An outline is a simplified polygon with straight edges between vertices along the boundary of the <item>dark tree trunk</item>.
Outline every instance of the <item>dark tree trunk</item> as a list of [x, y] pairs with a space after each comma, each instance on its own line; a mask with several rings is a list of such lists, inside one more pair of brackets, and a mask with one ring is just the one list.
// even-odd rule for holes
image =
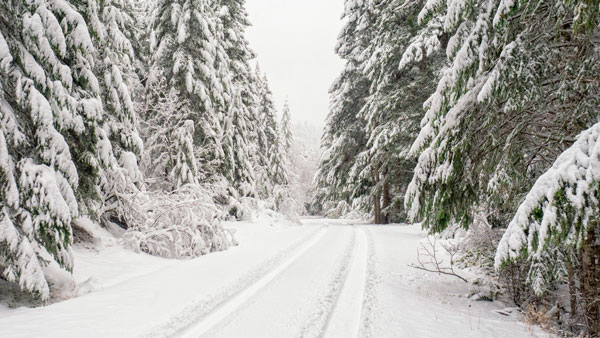
[[592, 224], [583, 245], [582, 252], [582, 271], [581, 290], [583, 302], [585, 309], [586, 320], [588, 329], [588, 334], [592, 337], [600, 337], [600, 245], [597, 244], [596, 239], [597, 234], [595, 230], [596, 224]]
[[382, 224], [381, 221], [381, 214], [380, 197], [378, 193], [377, 193], [373, 195], [374, 209], [374, 220], [375, 224]]
[[374, 169], [372, 169], [372, 174], [373, 182], [375, 189], [373, 193], [373, 205], [374, 223], [377, 224], [382, 224], [381, 199], [381, 194], [376, 188], [379, 182], [379, 176], [378, 172]]
[[570, 311], [571, 317], [572, 319], [576, 315], [577, 309], [577, 291], [575, 281], [575, 277], [574, 264], [571, 259], [570, 261], [569, 259], [568, 266], [568, 282], [570, 298]]
[[[383, 185], [382, 196], [382, 209], [384, 210], [390, 206], [391, 202], [389, 191], [389, 185], [386, 181]], [[388, 211], [389, 213], [389, 208], [384, 215], [382, 211], [382, 224], [389, 224], [390, 221]]]

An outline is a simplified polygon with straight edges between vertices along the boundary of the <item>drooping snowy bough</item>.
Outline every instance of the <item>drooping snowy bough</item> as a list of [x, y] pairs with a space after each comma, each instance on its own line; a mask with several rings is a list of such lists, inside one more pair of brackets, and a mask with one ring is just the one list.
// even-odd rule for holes
[[504, 263], [510, 261], [541, 254], [549, 245], [558, 243], [564, 246], [581, 246], [589, 232], [598, 226], [599, 207], [600, 155], [600, 122], [581, 134], [575, 144], [564, 152], [547, 172], [539, 178], [519, 208], [500, 242], [495, 260], [497, 268], [501, 268]]
[[580, 253], [581, 265], [583, 272], [581, 284], [588, 320], [595, 321], [597, 328], [599, 316], [597, 303], [600, 299], [598, 292], [600, 270], [596, 261], [600, 258], [600, 193], [599, 189], [600, 179], [600, 122], [579, 135], [577, 141], [560, 155], [552, 167], [538, 179], [522, 203], [500, 242], [495, 259], [495, 265], [498, 270], [511, 261], [526, 259], [533, 261], [528, 278], [538, 294], [544, 293], [544, 284], [543, 259], [544, 254], [553, 249], [574, 250]]

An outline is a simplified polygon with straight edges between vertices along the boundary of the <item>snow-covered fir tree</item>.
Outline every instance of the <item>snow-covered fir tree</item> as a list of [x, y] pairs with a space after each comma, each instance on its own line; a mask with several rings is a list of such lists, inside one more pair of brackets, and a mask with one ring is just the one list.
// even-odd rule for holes
[[431, 91], [437, 78], [437, 72], [444, 60], [439, 52], [427, 58], [399, 66], [408, 46], [419, 37], [417, 18], [421, 6], [418, 2], [396, 1], [382, 1], [373, 5], [372, 11], [375, 18], [372, 41], [365, 51], [366, 59], [360, 66], [369, 83], [369, 94], [358, 116], [365, 121], [368, 138], [365, 149], [360, 153], [350, 173], [354, 182], [369, 181], [369, 185], [356, 191], [354, 197], [365, 211], [374, 214], [377, 223], [397, 222], [406, 220], [403, 205], [404, 195], [416, 162], [408, 150], [418, 133], [422, 116], [422, 105]]
[[361, 194], [371, 182], [367, 180], [353, 181], [350, 176], [350, 171], [359, 153], [365, 149], [367, 138], [365, 131], [365, 121], [357, 116], [368, 95], [369, 87], [368, 81], [360, 70], [360, 66], [364, 60], [364, 51], [368, 48], [372, 35], [372, 19], [368, 2], [348, 0], [345, 4], [344, 17], [348, 20], [340, 35], [336, 49], [337, 54], [346, 62], [345, 68], [330, 90], [331, 102], [322, 142], [323, 153], [316, 177], [317, 187], [315, 202], [324, 211], [339, 209], [338, 205], [345, 209], [347, 205], [351, 205], [353, 196], [357, 193]]
[[193, 139], [192, 139], [194, 132], [194, 122], [190, 120], [186, 120], [181, 127], [178, 128], [175, 135], [176, 139], [175, 144], [175, 154], [176, 162], [171, 174], [175, 183], [174, 189], [177, 189], [187, 184], [198, 184], [198, 173], [197, 162], [194, 154]]
[[2, 63], [2, 140], [0, 145], [2, 156], [2, 200], [8, 203], [2, 203], [1, 250], [3, 277], [45, 301], [50, 297], [50, 288], [43, 269], [53, 261], [66, 270], [71, 270], [73, 266], [71, 250], [72, 236], [71, 222], [80, 215], [98, 218], [100, 196], [99, 177], [101, 163], [98, 152], [101, 136], [100, 125], [103, 115], [99, 81], [94, 74], [94, 55], [96, 51], [84, 16], [69, 1], [61, 1], [60, 6], [48, 1], [38, 1], [30, 3], [2, 3], [0, 13], [10, 26], [3, 26], [0, 44]]
[[[581, 134], [573, 145], [560, 155], [552, 167], [539, 178], [521, 204], [504, 235], [499, 245], [496, 257], [496, 267], [499, 269], [512, 261], [527, 260], [532, 262], [528, 278], [537, 295], [544, 295], [557, 277], [556, 273], [548, 270], [548, 252], [558, 249], [580, 256], [582, 273], [579, 282], [590, 336], [595, 336], [600, 333], [600, 314], [597, 303], [600, 283], [598, 279], [600, 269], [597, 263], [600, 258], [600, 246], [598, 242], [600, 235], [600, 226], [598, 221], [600, 194], [600, 124], [596, 124]], [[558, 276], [566, 274], [564, 266], [563, 271], [559, 272]], [[566, 260], [562, 265], [575, 264]]]
[[254, 129], [257, 124], [257, 99], [255, 95], [252, 69], [249, 62], [255, 57], [244, 35], [246, 28], [250, 25], [246, 12], [244, 0], [223, 0], [216, 2], [219, 19], [222, 26], [224, 48], [229, 61], [228, 68], [231, 74], [232, 97], [227, 114], [224, 143], [228, 145], [230, 151], [225, 151], [229, 161], [229, 181], [242, 196], [256, 196], [256, 180], [251, 159], [255, 149], [256, 133]]
[[257, 139], [258, 150], [256, 161], [256, 169], [258, 177], [258, 182], [257, 182], [259, 194], [264, 198], [271, 196], [274, 187], [287, 185], [288, 181], [287, 170], [285, 166], [285, 158], [279, 132], [276, 109], [270, 88], [266, 77], [257, 65], [256, 70], [256, 79], [258, 87], [258, 121], [259, 125]]
[[99, 151], [102, 167], [100, 172], [102, 205], [101, 215], [104, 222], [114, 219], [124, 222], [124, 215], [128, 212], [130, 195], [139, 191], [143, 185], [143, 178], [138, 161], [143, 151], [143, 143], [138, 133], [137, 113], [132, 98], [133, 89], [140, 86], [134, 67], [135, 55], [129, 32], [135, 24], [133, 17], [133, 9], [129, 0], [111, 0], [98, 2], [89, 2], [83, 11], [90, 28], [90, 32], [96, 49], [94, 67], [94, 71], [98, 76], [104, 113], [101, 123], [103, 130], [99, 131], [100, 143]]
[[[194, 149], [203, 175], [202, 180], [217, 180], [224, 174], [218, 169], [223, 162], [224, 154], [222, 145], [223, 127], [227, 104], [231, 98], [228, 93], [227, 78], [221, 77], [226, 57], [222, 44], [218, 41], [216, 18], [208, 2], [204, 0], [158, 0], [154, 11], [153, 28], [151, 39], [152, 52], [150, 74], [147, 85], [150, 89], [148, 110], [146, 114], [148, 120], [162, 113], [156, 110], [158, 101], [164, 100], [168, 92], [179, 103], [178, 108], [169, 119], [169, 124], [165, 126], [172, 134], [187, 120], [194, 121]], [[176, 162], [171, 161], [167, 170], [171, 170]], [[159, 157], [170, 156], [167, 154], [155, 154]]]
[[290, 151], [293, 143], [294, 137], [292, 132], [290, 108], [287, 99], [283, 107], [282, 115], [280, 125], [280, 137], [284, 150], [286, 154]]
[[[435, 91], [428, 100], [420, 134], [411, 149], [420, 156], [407, 197], [413, 219], [423, 219], [425, 227], [439, 232], [455, 221], [467, 226], [475, 213], [484, 212], [492, 224], [500, 226], [508, 223], [523, 196], [557, 156], [573, 142], [576, 134], [595, 122], [598, 118], [596, 89], [593, 83], [576, 80], [582, 78], [595, 78], [597, 54], [589, 46], [593, 35], [579, 30], [577, 21], [585, 17], [577, 14], [582, 9], [579, 3], [556, 1], [550, 6], [489, 0], [474, 7], [460, 0], [447, 5], [429, 0], [418, 16], [428, 41], [435, 36], [436, 19], [444, 24], [437, 36], [449, 35], [446, 53], [452, 64], [443, 71]], [[405, 60], [421, 57], [419, 53], [407, 53]], [[564, 24], [560, 34], [553, 28]]]

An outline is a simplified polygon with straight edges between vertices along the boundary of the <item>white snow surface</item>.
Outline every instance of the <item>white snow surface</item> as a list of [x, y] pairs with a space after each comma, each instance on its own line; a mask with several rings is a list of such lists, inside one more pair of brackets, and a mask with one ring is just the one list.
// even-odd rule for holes
[[254, 223], [229, 223], [225, 226], [235, 230], [240, 246], [191, 260], [170, 260], [125, 250], [114, 241], [102, 241], [99, 248], [91, 249], [76, 245], [74, 274], [79, 296], [41, 308], [25, 308], [11, 309], [0, 305], [0, 337], [65, 337], [257, 337], [261, 338], [278, 337], [509, 337], [513, 338], [547, 336], [536, 328], [524, 324], [518, 315], [505, 316], [495, 312], [506, 306], [499, 303], [471, 301], [468, 297], [470, 286], [460, 280], [415, 270], [407, 265], [415, 262], [417, 246], [427, 236], [419, 227], [406, 225], [374, 226], [348, 220], [305, 219], [301, 227], [263, 219]]

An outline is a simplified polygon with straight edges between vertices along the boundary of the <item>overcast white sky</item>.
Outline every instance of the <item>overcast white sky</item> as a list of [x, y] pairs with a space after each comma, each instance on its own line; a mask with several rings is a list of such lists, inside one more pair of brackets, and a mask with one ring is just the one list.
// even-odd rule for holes
[[328, 90], [332, 83], [342, 70], [343, 63], [334, 52], [337, 37], [342, 28], [341, 15], [343, 11], [343, 0], [247, 0], [247, 9], [253, 26], [248, 29], [247, 36], [252, 48], [258, 55], [258, 61], [262, 69], [267, 75], [279, 111], [288, 96], [293, 121], [298, 122], [307, 121], [322, 125], [328, 112], [329, 99]]

